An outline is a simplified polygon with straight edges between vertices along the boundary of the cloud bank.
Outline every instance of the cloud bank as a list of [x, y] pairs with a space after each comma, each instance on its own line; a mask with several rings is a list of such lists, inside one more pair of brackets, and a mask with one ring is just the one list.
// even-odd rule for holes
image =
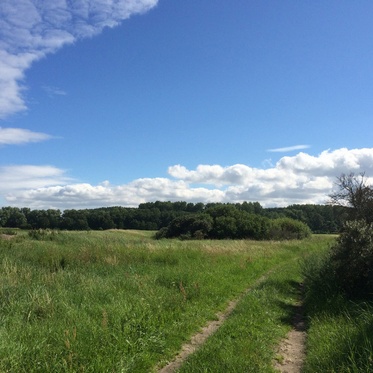
[[99, 33], [106, 27], [115, 27], [123, 20], [128, 18], [132, 15], [146, 12], [157, 4], [158, 0], [56, 0], [50, 1], [28, 0], [2, 0], [0, 7], [0, 120], [26, 109], [26, 104], [22, 95], [25, 88], [23, 82], [26, 70], [36, 61], [57, 50], [66, 44], [70, 44], [80, 39], [93, 36]]
[[[137, 207], [140, 203], [159, 200], [198, 202], [229, 202], [258, 201], [264, 206], [285, 206], [293, 204], [322, 204], [328, 201], [328, 195], [332, 191], [336, 177], [343, 173], [355, 173], [366, 172], [367, 176], [373, 176], [373, 148], [351, 149], [341, 148], [333, 151], [327, 150], [316, 156], [301, 152], [294, 156], [283, 157], [271, 168], [261, 169], [242, 164], [238, 164], [224, 167], [219, 165], [198, 165], [195, 170], [189, 170], [181, 165], [174, 165], [168, 168], [169, 178], [142, 178], [123, 185], [111, 185], [107, 180], [98, 185], [83, 183], [72, 183], [66, 176], [64, 171], [51, 166], [10, 166], [0, 168], [0, 192], [7, 205], [40, 209], [52, 208], [67, 209], [89, 208], [116, 205]], [[373, 178], [368, 180], [373, 182]]]

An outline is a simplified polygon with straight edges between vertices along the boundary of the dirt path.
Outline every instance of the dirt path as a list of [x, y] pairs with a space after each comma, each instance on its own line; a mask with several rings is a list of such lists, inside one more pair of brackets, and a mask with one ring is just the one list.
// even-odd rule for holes
[[217, 320], [209, 322], [206, 326], [202, 328], [200, 332], [194, 335], [189, 342], [183, 345], [178, 355], [169, 364], [157, 371], [159, 373], [172, 373], [179, 369], [187, 358], [193, 353], [215, 332], [216, 332], [232, 312], [235, 308], [239, 301], [255, 287], [265, 280], [272, 270], [260, 278], [250, 287], [243, 292], [239, 297], [232, 301], [230, 301], [226, 309], [222, 312], [216, 313]]
[[295, 307], [293, 321], [293, 329], [290, 331], [285, 339], [281, 341], [277, 351], [276, 361], [274, 362], [274, 366], [279, 372], [286, 373], [300, 373], [304, 362], [305, 356], [306, 328], [303, 308], [300, 301]]
[[[274, 368], [283, 373], [300, 373], [304, 362], [305, 354], [306, 329], [303, 308], [300, 302], [294, 306], [293, 328], [288, 334], [286, 338], [281, 342], [277, 350], [277, 357], [274, 363]], [[178, 355], [167, 365], [157, 371], [157, 373], [172, 373], [178, 370], [187, 358], [199, 348], [212, 334], [218, 330], [235, 308], [239, 301], [255, 287], [265, 280], [272, 271], [272, 270], [260, 278], [242, 294], [237, 298], [229, 303], [227, 307], [224, 311], [217, 314], [217, 320], [209, 322], [206, 326], [202, 328], [200, 332], [194, 335], [189, 342], [183, 345]]]

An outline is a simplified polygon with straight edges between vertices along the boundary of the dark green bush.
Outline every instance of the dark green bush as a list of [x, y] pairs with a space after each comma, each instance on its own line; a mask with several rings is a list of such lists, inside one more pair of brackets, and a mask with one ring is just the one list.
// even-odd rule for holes
[[344, 231], [339, 237], [335, 246], [333, 247], [330, 259], [336, 280], [342, 288], [350, 297], [363, 296], [373, 293], [373, 223], [368, 224], [362, 219], [357, 221], [350, 221], [346, 222]]
[[271, 227], [269, 233], [269, 238], [276, 240], [299, 239], [303, 239], [309, 237], [311, 234], [311, 230], [306, 224], [296, 220], [289, 218], [278, 218], [280, 219], [275, 219], [271, 221]]
[[167, 233], [168, 235], [168, 228], [166, 227], [164, 227], [162, 228], [156, 232], [154, 237], [156, 238], [154, 239], [159, 239], [168, 238]]
[[166, 238], [197, 239], [249, 239], [260, 240], [271, 239], [275, 240], [296, 239], [303, 239], [310, 236], [311, 231], [305, 223], [289, 218], [281, 218], [273, 220], [266, 217], [238, 210], [231, 206], [220, 206], [211, 208], [206, 213], [196, 214], [189, 214], [178, 217], [172, 220], [166, 228], [161, 228], [155, 235], [156, 239]]
[[156, 233], [155, 238], [159, 239], [164, 238], [173, 238], [178, 237], [182, 239], [202, 239], [207, 237], [212, 228], [213, 221], [210, 215], [204, 214], [189, 214], [187, 215], [181, 216], [174, 219], [171, 222], [167, 227], [162, 228]]

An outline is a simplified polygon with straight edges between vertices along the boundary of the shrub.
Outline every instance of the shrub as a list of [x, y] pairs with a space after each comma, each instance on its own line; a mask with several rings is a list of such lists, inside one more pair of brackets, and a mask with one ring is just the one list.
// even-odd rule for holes
[[373, 294], [373, 223], [368, 224], [362, 219], [357, 221], [350, 221], [346, 222], [344, 232], [341, 234], [332, 250], [330, 260], [335, 274], [336, 280], [347, 294], [351, 297]]
[[168, 229], [167, 227], [163, 227], [155, 233], [155, 239], [159, 239], [168, 238]]
[[306, 224], [296, 220], [289, 218], [279, 218], [271, 221], [271, 226], [269, 235], [271, 239], [281, 240], [292, 239], [303, 239], [309, 237], [311, 234], [311, 230]]
[[269, 218], [258, 215], [252, 214], [247, 214], [245, 213], [238, 219], [237, 224], [237, 238], [247, 238], [251, 239], [260, 240], [267, 239], [269, 234], [270, 225], [271, 225]]
[[36, 230], [31, 230], [28, 232], [28, 236], [33, 239], [36, 240], [54, 240], [57, 238], [58, 232], [54, 230], [46, 229], [34, 229]]
[[164, 238], [171, 238], [178, 237], [182, 239], [202, 239], [207, 237], [209, 233], [212, 228], [212, 219], [210, 215], [204, 214], [197, 214], [193, 215], [190, 214], [182, 216], [173, 219], [167, 227], [162, 228], [156, 233], [155, 238], [159, 239]]

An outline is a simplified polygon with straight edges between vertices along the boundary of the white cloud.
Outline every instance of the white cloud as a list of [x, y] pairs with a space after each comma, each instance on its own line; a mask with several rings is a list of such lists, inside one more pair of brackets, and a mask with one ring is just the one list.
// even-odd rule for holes
[[74, 184], [50, 186], [19, 191], [13, 191], [6, 195], [6, 199], [9, 204], [17, 206], [25, 206], [36, 209], [45, 208], [58, 208], [62, 209], [73, 208], [87, 208], [120, 205], [130, 207], [136, 207], [141, 203], [148, 201], [161, 200], [165, 200], [178, 201], [182, 200], [207, 202], [211, 200], [223, 201], [224, 193], [219, 190], [215, 190], [211, 191], [204, 188], [193, 188], [181, 181], [175, 181], [164, 178], [156, 178], [152, 179], [139, 179], [127, 184], [119, 186], [110, 185], [107, 181], [96, 186], [88, 184]]
[[41, 208], [88, 208], [119, 205], [126, 206], [137, 206], [142, 202], [161, 200], [199, 202], [231, 202], [258, 201], [264, 206], [282, 206], [308, 203], [321, 204], [327, 202], [337, 176], [343, 173], [353, 172], [357, 174], [365, 171], [367, 176], [373, 176], [373, 148], [357, 149], [350, 150], [343, 148], [332, 151], [325, 151], [317, 156], [301, 153], [291, 157], [283, 157], [271, 168], [262, 169], [240, 164], [226, 167], [215, 165], [200, 165], [194, 170], [190, 170], [180, 165], [171, 166], [169, 170], [170, 178], [142, 178], [123, 185], [111, 185], [107, 180], [98, 185], [72, 183], [65, 175], [64, 171], [52, 166], [9, 166], [0, 168], [0, 192], [7, 204], [20, 207]]
[[297, 150], [301, 150], [310, 148], [310, 145], [294, 145], [296, 146], [282, 147], [283, 148], [268, 149], [269, 152], [288, 152]]
[[30, 130], [18, 128], [4, 128], [0, 127], [0, 145], [10, 145], [23, 144], [31, 142], [38, 142], [47, 140], [51, 138], [51, 136], [43, 133], [30, 131]]
[[23, 81], [25, 76], [25, 71], [36, 61], [66, 45], [70, 44], [79, 39], [93, 36], [101, 32], [103, 28], [116, 26], [123, 20], [128, 18], [132, 15], [145, 12], [155, 6], [159, 0], [76, 0], [72, 1], [62, 0], [45, 1], [31, 0], [2, 0], [0, 8], [0, 120], [12, 114], [25, 110], [26, 106], [22, 93], [25, 89]]
[[11, 166], [0, 166], [0, 194], [10, 203], [17, 201], [19, 197], [31, 190], [36, 190], [39, 188], [47, 188], [54, 185], [63, 185], [72, 181], [70, 178], [66, 177], [64, 171], [53, 166], [46, 165], [42, 166], [28, 165], [15, 165]]
[[342, 148], [334, 151], [324, 151], [317, 157], [312, 156], [302, 152], [293, 157], [282, 157], [275, 167], [280, 169], [294, 171], [304, 173], [311, 173], [315, 175], [321, 176], [331, 172], [338, 174], [345, 173], [349, 171], [357, 173], [366, 170], [367, 172], [372, 174], [373, 160], [372, 148], [352, 149]]

